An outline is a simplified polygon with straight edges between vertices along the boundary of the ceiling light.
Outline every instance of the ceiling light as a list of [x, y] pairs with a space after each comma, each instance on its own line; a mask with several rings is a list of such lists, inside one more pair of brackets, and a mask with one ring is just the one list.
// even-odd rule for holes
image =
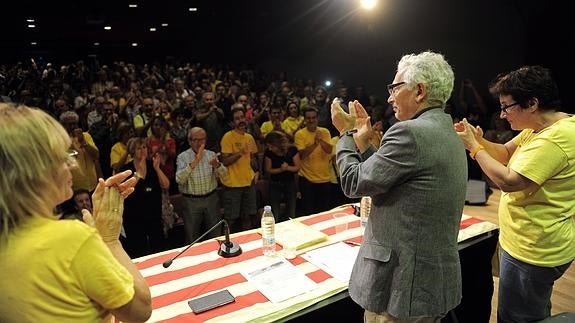
[[168, 23], [162, 23], [161, 26], [163, 27], [167, 27], [168, 25]]
[[363, 0], [361, 1], [361, 5], [364, 9], [368, 10], [372, 10], [377, 4], [377, 1], [375, 0]]
[[136, 4], [129, 4], [129, 8], [136, 8], [139, 6]]
[[189, 11], [194, 12], [198, 10], [196, 7], [191, 7], [190, 6]]
[[27, 27], [30, 28], [34, 28], [37, 26], [33, 24], [28, 24]]
[[29, 44], [33, 45], [37, 45], [37, 42], [32, 42]]
[[135, 43], [135, 42], [130, 45], [133, 47], [137, 47], [138, 45], [138, 43]]
[[156, 28], [155, 27], [151, 27], [149, 30], [152, 32], [155, 32], [156, 30]]
[[33, 19], [27, 19], [26, 21], [30, 23], [32, 23], [36, 21]]
[[93, 44], [94, 46], [98, 46], [101, 44], [98, 42], [94, 42]]
[[106, 30], [110, 30], [113, 28], [110, 26], [105, 26], [104, 29]]

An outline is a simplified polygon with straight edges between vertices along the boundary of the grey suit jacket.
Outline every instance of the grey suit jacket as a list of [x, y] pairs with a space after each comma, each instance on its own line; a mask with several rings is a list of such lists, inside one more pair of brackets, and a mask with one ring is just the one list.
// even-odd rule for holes
[[461, 297], [461, 275], [457, 244], [459, 224], [464, 204], [467, 179], [467, 164], [464, 146], [454, 131], [451, 117], [439, 108], [433, 108], [425, 111], [410, 120], [396, 123], [385, 134], [377, 151], [370, 149], [360, 156], [351, 135], [342, 137], [337, 144], [337, 164], [340, 170], [342, 190], [349, 197], [372, 196], [372, 207], [363, 242], [353, 269], [349, 286], [349, 292], [353, 300], [367, 310], [378, 313], [387, 312], [394, 316], [402, 319], [445, 314], [460, 303]]

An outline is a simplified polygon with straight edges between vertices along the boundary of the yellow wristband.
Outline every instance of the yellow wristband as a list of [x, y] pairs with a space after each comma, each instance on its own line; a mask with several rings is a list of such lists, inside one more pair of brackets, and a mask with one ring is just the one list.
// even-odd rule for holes
[[485, 147], [480, 144], [476, 146], [475, 147], [473, 150], [471, 150], [469, 154], [472, 159], [475, 160], [475, 158], [478, 152], [485, 149]]

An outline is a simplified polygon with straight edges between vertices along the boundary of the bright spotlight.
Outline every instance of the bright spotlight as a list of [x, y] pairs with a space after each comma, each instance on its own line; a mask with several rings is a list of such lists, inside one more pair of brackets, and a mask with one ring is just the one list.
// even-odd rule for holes
[[330, 82], [332, 81], [326, 80], [324, 84], [325, 84], [326, 87], [330, 87], [332, 83]]
[[361, 5], [364, 9], [369, 10], [373, 9], [376, 5], [377, 4], [377, 0], [361, 0]]

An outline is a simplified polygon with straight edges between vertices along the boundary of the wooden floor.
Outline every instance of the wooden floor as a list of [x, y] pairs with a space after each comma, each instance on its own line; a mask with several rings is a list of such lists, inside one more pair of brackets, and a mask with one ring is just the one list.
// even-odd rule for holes
[[[575, 261], [563, 276], [555, 284], [552, 297], [552, 315], [564, 312], [575, 312]], [[465, 206], [464, 213], [468, 215], [486, 220], [498, 224], [497, 208], [499, 204], [500, 194], [499, 190], [493, 189], [494, 193], [489, 198], [489, 200], [486, 206]], [[494, 276], [495, 285], [495, 289], [492, 301], [492, 311], [490, 323], [492, 322], [496, 322], [497, 302], [498, 278]]]

